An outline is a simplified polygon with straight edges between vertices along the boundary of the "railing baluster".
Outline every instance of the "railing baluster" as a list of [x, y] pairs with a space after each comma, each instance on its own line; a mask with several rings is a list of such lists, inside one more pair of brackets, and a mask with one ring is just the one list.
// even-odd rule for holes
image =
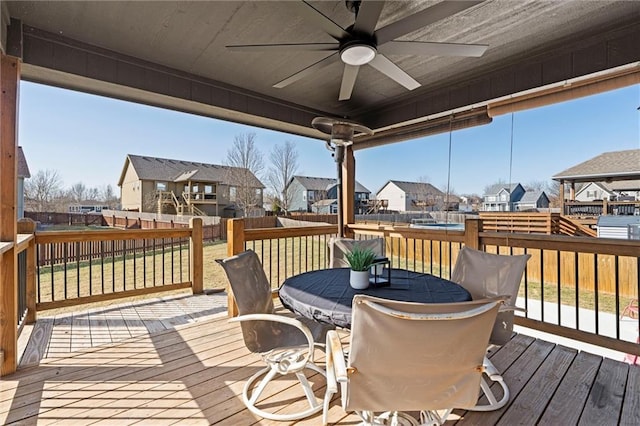
[[557, 278], [557, 307], [558, 325], [562, 324], [561, 317], [562, 316], [561, 311], [562, 304], [561, 291], [561, 267], [560, 263], [561, 258], [561, 254], [560, 250], [557, 250], [556, 253]]
[[89, 251], [88, 256], [89, 280], [89, 295], [92, 295], [93, 281], [93, 264], [94, 242], [88, 242], [88, 247]]
[[540, 288], [541, 310], [541, 321], [545, 322], [544, 321], [544, 316], [545, 318], [544, 311], [545, 313], [544, 304], [544, 287], [545, 283], [544, 274], [544, 253], [543, 249], [540, 249]]
[[[615, 294], [615, 312], [616, 318], [620, 318], [620, 299], [619, 276], [619, 259], [616, 254], [614, 257], [614, 272]], [[616, 321], [616, 338], [620, 340], [620, 321]]]
[[579, 297], [580, 293], [580, 289], [579, 282], [580, 284], [579, 275], [579, 252], [574, 252], [574, 270], [575, 284], [574, 282], [575, 288], [575, 311], [576, 329], [580, 329], [579, 309], [580, 305], [580, 299]]
[[598, 255], [596, 252], [594, 255], [594, 279], [595, 301], [595, 333], [599, 335], [599, 290]]
[[68, 244], [70, 243], [63, 243], [64, 251], [63, 259], [64, 273], [63, 292], [65, 300], [66, 299], [68, 298], [67, 289], [67, 276], [68, 254]]
[[[529, 307], [529, 305], [528, 300], [529, 302], [528, 293], [528, 267], [529, 266], [525, 265], [524, 276], [524, 296], [525, 308], [524, 306], [525, 312], [525, 317], [529, 317], [528, 311]], [[524, 255], [528, 254], [528, 249], [524, 247]]]
[[115, 240], [110, 240], [111, 246], [111, 260], [112, 266], [111, 264], [112, 270], [112, 279], [111, 286], [112, 284], [111, 292], [114, 293], [115, 291], [115, 268]]
[[77, 297], [81, 297], [80, 284], [80, 242], [76, 242], [75, 246], [76, 254], [76, 271], [77, 291]]
[[127, 252], [127, 240], [123, 240], [122, 242], [123, 246], [122, 255], [122, 266], [123, 272], [122, 270], [123, 284], [123, 290], [126, 291], [127, 289], [126, 285], [127, 281], [126, 276], [126, 272]]

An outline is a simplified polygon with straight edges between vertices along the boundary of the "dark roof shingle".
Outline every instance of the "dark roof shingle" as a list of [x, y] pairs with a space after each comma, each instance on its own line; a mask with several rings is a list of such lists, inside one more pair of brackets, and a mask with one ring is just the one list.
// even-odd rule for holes
[[582, 181], [591, 181], [604, 180], [605, 178], [630, 177], [640, 178], [640, 149], [606, 152], [565, 170], [553, 176], [552, 179], [557, 180], [573, 180], [582, 179]]
[[[221, 165], [169, 159], [154, 157], [128, 154], [127, 159], [141, 180], [149, 180], [175, 182], [190, 180], [205, 182], [220, 183], [234, 185], [229, 179], [233, 179], [233, 170], [240, 170], [239, 168]], [[264, 188], [264, 185], [251, 173], [253, 181], [252, 187], [259, 188]]]

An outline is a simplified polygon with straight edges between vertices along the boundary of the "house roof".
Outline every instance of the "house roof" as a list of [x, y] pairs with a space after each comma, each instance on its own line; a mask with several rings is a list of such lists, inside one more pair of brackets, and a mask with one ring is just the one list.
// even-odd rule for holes
[[640, 149], [606, 152], [558, 173], [551, 178], [557, 181], [564, 180], [586, 182], [590, 181], [640, 179]]
[[17, 151], [17, 176], [23, 178], [29, 178], [31, 177], [28, 165], [22, 147], [18, 146]]
[[636, 225], [640, 225], [640, 216], [622, 215], [602, 215], [598, 217], [597, 226], [600, 227], [621, 227], [626, 228], [629, 224]]
[[383, 189], [390, 183], [394, 184], [396, 186], [406, 193], [414, 194], [418, 194], [422, 193], [427, 194], [444, 195], [444, 193], [440, 190], [431, 184], [424, 182], [414, 182], [394, 180], [390, 180], [382, 186], [378, 193]]
[[[234, 171], [242, 170], [241, 168], [204, 163], [128, 154], [118, 185], [121, 187], [128, 164], [133, 167], [140, 180], [148, 180], [174, 182], [182, 182], [190, 180], [202, 182], [221, 183], [230, 185], [239, 184], [231, 181], [234, 180]], [[251, 173], [250, 177], [253, 181], [251, 186], [257, 188], [264, 188], [264, 185]]]
[[[302, 176], [296, 175], [291, 178], [289, 183], [294, 179], [298, 181], [304, 188], [308, 190], [319, 191], [327, 191], [333, 186], [337, 184], [337, 179], [333, 178], [314, 177], [306, 176]], [[355, 193], [369, 193], [372, 191], [369, 190], [357, 181], [356, 180], [355, 187]]]
[[591, 185], [593, 185], [610, 194], [614, 191], [608, 187], [605, 183], [601, 182], [588, 182], [590, 183], [585, 183], [579, 187], [579, 188], [576, 192], [576, 196], [581, 193], [585, 191]]
[[495, 184], [489, 187], [486, 191], [484, 195], [489, 195], [498, 194], [500, 191], [505, 190], [509, 192], [513, 192], [517, 187], [522, 185], [519, 183], [511, 183], [510, 185], [505, 183], [498, 183], [500, 184]]
[[325, 200], [320, 200], [314, 203], [313, 206], [325, 206], [335, 204], [337, 204], [337, 199], [323, 199]]
[[519, 203], [535, 204], [543, 195], [546, 197], [546, 193], [543, 191], [526, 191], [518, 202]]

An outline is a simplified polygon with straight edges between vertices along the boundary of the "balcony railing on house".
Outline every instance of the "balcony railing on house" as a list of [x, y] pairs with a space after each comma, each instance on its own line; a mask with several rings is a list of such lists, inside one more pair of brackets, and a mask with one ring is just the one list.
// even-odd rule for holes
[[[515, 319], [518, 324], [534, 329], [585, 342], [618, 351], [640, 355], [640, 346], [636, 343], [637, 335], [629, 336], [622, 334], [619, 317], [621, 312], [629, 301], [637, 298], [640, 291], [640, 242], [557, 235], [539, 235], [483, 231], [482, 220], [466, 220], [464, 231], [419, 229], [407, 226], [366, 224], [349, 224], [346, 229], [357, 238], [385, 237], [386, 252], [392, 267], [409, 269], [449, 278], [459, 251], [464, 245], [499, 254], [531, 254], [521, 287], [519, 302], [527, 312]], [[335, 226], [256, 229], [244, 230], [242, 219], [232, 219], [228, 225], [228, 255], [239, 253], [245, 249], [255, 249], [275, 290], [287, 277], [306, 271], [324, 268], [328, 266], [326, 241], [338, 232]], [[229, 315], [235, 315], [235, 304], [230, 294]], [[634, 322], [633, 329], [640, 326], [640, 320], [624, 319]]]

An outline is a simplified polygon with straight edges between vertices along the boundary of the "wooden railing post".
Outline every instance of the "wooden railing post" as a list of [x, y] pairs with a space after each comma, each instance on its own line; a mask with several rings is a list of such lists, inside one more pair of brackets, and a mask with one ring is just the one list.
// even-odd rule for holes
[[482, 219], [472, 219], [470, 218], [465, 220], [465, 233], [464, 242], [466, 247], [472, 248], [477, 250], [480, 249], [480, 241], [479, 234], [482, 229]]
[[[229, 257], [241, 253], [244, 249], [245, 245], [244, 230], [244, 219], [227, 219], [227, 254]], [[227, 286], [228, 302], [228, 317], [234, 317], [238, 315], [238, 309], [230, 286]]]
[[[36, 279], [36, 271], [37, 267], [36, 260], [36, 241], [34, 236], [29, 242], [29, 244], [26, 250], [26, 302], [27, 312], [25, 320], [25, 324], [33, 324], [36, 320], [36, 307], [37, 297], [36, 290], [37, 286]], [[36, 223], [30, 219], [19, 219], [17, 226], [17, 230], [18, 234], [35, 234], [36, 228]]]
[[17, 119], [19, 83], [20, 79], [20, 59], [2, 54], [0, 56], [0, 242], [9, 244], [9, 248], [0, 253], [0, 376], [15, 372], [17, 365], [17, 339], [18, 335], [17, 324], [18, 298], [17, 259], [17, 177], [17, 139], [18, 123]]
[[199, 294], [203, 293], [203, 242], [202, 219], [193, 217], [189, 220], [189, 225], [191, 229], [190, 247], [191, 259], [191, 263], [190, 268], [191, 272], [192, 294]]

